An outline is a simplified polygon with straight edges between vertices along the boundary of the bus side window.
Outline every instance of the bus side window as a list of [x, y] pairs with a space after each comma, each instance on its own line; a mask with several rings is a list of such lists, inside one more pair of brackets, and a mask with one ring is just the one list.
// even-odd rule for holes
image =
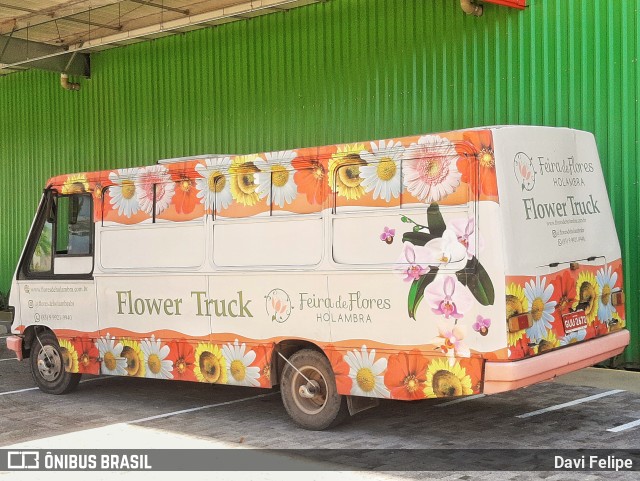
[[65, 253], [64, 251], [58, 251], [64, 246], [59, 241], [66, 242], [66, 255], [75, 255], [86, 256], [92, 254], [91, 231], [92, 221], [91, 217], [92, 213], [92, 197], [89, 195], [73, 195], [66, 197], [59, 197], [60, 202], [58, 210], [57, 228], [57, 254], [61, 254]]

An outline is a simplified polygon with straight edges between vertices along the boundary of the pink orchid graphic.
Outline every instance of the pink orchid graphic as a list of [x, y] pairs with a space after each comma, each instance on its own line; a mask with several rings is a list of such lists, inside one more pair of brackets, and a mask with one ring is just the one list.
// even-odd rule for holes
[[454, 360], [455, 357], [469, 357], [471, 353], [469, 349], [463, 341], [465, 336], [465, 332], [463, 328], [459, 326], [455, 326], [450, 329], [446, 326], [440, 325], [438, 328], [439, 336], [432, 340], [434, 344], [439, 345], [439, 349], [447, 356]]
[[479, 316], [478, 314], [476, 322], [472, 325], [472, 328], [483, 336], [485, 336], [488, 334], [488, 330], [491, 324], [491, 320], [487, 318], [483, 318], [480, 314]]
[[473, 298], [466, 287], [459, 283], [454, 276], [439, 276], [425, 289], [425, 293], [433, 313], [442, 315], [447, 319], [452, 318], [456, 320], [462, 318], [464, 314], [473, 304]]
[[429, 269], [425, 268], [418, 264], [416, 264], [416, 255], [414, 247], [410, 244], [405, 244], [404, 255], [407, 263], [411, 264], [403, 270], [405, 276], [404, 281], [408, 282], [412, 282], [419, 279], [429, 271]]
[[380, 239], [388, 244], [392, 244], [395, 234], [395, 229], [384, 226], [384, 230], [380, 236]]

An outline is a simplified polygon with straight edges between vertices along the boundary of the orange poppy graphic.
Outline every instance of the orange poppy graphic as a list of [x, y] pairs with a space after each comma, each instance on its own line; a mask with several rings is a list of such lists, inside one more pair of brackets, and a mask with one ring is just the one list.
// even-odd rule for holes
[[299, 193], [305, 195], [309, 204], [322, 204], [327, 197], [329, 192], [328, 175], [328, 170], [326, 166], [322, 161], [316, 160], [294, 159], [291, 164], [296, 170], [294, 177], [294, 182], [296, 183]]
[[272, 350], [270, 346], [259, 345], [254, 350], [256, 358], [251, 365], [259, 367], [260, 371], [260, 376], [258, 380], [261, 388], [268, 388], [272, 387], [271, 380], [271, 356]]
[[561, 274], [557, 275], [553, 281], [554, 293], [551, 299], [557, 301], [556, 310], [562, 314], [568, 313], [577, 298], [576, 285], [576, 279], [571, 274], [569, 270], [564, 270]]
[[81, 373], [98, 375], [100, 372], [100, 365], [97, 360], [99, 357], [99, 351], [95, 344], [91, 340], [78, 338], [72, 343], [78, 356], [78, 372]]
[[425, 398], [425, 391], [426, 373], [429, 360], [421, 355], [418, 350], [414, 350], [407, 354], [403, 352], [389, 357], [387, 368], [384, 378], [385, 384], [389, 390], [392, 398], [396, 399], [413, 400]]
[[[498, 194], [494, 152], [491, 132], [487, 131], [471, 131], [463, 134], [463, 143], [457, 145], [456, 149], [459, 155], [459, 159], [457, 163], [458, 170], [462, 173], [461, 181], [470, 185], [472, 192], [477, 195], [480, 194], [491, 197], [497, 196]], [[472, 149], [469, 143], [473, 145]], [[475, 174], [479, 171], [479, 175]]]
[[329, 360], [333, 369], [335, 377], [337, 389], [339, 394], [348, 395], [350, 394], [353, 382], [349, 375], [350, 369], [342, 354], [336, 350], [333, 346], [327, 346], [325, 349], [325, 353]]
[[173, 341], [168, 344], [170, 348], [170, 352], [166, 358], [167, 360], [171, 360], [173, 363], [173, 369], [172, 373], [175, 380], [192, 381], [197, 381], [196, 377], [194, 373], [195, 359], [194, 348], [190, 343]]
[[570, 312], [577, 298], [576, 285], [576, 280], [571, 274], [569, 270], [564, 270], [556, 276], [552, 282], [554, 290], [554, 293], [551, 299], [556, 301], [556, 307], [552, 329], [557, 336], [564, 337], [565, 335], [564, 326], [562, 320], [562, 316]]
[[173, 203], [178, 214], [190, 214], [194, 209], [199, 200], [196, 195], [197, 195], [196, 183], [194, 179], [190, 179], [184, 175], [181, 175], [179, 179], [176, 181], [175, 192], [173, 199]]

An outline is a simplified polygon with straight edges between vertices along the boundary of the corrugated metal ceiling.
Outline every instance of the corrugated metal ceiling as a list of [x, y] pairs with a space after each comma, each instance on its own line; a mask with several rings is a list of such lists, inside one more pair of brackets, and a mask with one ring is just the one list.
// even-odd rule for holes
[[0, 75], [31, 67], [42, 67], [37, 61], [77, 51], [86, 53], [190, 30], [290, 9], [324, 0], [145, 0], [0, 0]]

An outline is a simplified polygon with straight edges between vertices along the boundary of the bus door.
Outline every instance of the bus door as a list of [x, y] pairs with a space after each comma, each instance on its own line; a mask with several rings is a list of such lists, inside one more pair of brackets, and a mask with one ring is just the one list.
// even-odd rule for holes
[[84, 192], [63, 194], [49, 188], [45, 192], [19, 267], [16, 283], [19, 291], [21, 318], [26, 326], [30, 324], [45, 326], [53, 330], [59, 337], [72, 338], [81, 333], [86, 336], [97, 334], [96, 297], [93, 278], [94, 252], [93, 198], [91, 194]]

